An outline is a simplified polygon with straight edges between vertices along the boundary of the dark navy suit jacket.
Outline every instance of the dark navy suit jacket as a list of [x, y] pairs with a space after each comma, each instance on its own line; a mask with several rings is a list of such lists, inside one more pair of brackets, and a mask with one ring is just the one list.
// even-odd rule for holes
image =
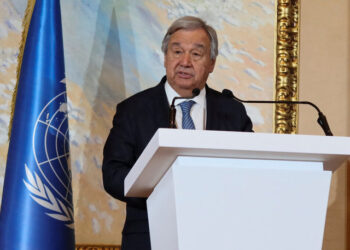
[[[103, 181], [105, 189], [111, 196], [122, 201], [126, 202], [127, 212], [123, 233], [122, 249], [129, 250], [143, 250], [150, 249], [148, 221], [146, 206], [146, 199], [138, 198], [128, 198], [124, 196], [124, 180], [130, 170], [158, 128], [169, 128], [169, 105], [165, 91], [164, 85], [167, 77], [163, 77], [160, 83], [156, 86], [143, 91], [123, 101], [117, 105], [117, 111], [113, 121], [113, 125], [104, 148], [104, 156], [102, 169], [103, 173]], [[225, 97], [220, 93], [206, 86], [207, 116], [206, 130], [212, 130], [235, 131], [247, 131], [252, 132], [252, 124], [243, 105], [231, 98]]]

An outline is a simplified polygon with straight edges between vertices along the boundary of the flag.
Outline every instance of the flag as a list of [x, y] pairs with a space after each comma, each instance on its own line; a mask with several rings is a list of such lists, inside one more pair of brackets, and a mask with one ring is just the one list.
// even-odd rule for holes
[[23, 33], [23, 45], [20, 51], [18, 77], [15, 99], [15, 107], [13, 112], [11, 132], [6, 168], [0, 218], [0, 249], [12, 250], [33, 249], [33, 250], [50, 249], [66, 250], [75, 248], [71, 176], [69, 168], [69, 141], [66, 91], [61, 17], [59, 0], [29, 0], [26, 15], [27, 24]]

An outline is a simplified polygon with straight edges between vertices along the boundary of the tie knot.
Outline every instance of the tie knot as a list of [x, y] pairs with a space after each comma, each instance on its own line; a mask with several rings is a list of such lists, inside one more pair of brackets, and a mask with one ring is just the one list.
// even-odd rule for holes
[[192, 100], [188, 100], [190, 101], [186, 101], [179, 104], [183, 113], [188, 114], [189, 114], [192, 107], [195, 102]]

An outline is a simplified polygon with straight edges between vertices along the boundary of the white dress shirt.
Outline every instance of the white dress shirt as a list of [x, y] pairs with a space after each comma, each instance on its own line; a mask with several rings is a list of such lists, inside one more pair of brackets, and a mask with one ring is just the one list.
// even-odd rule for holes
[[[199, 95], [191, 99], [196, 103], [192, 106], [190, 114], [195, 126], [195, 129], [203, 130], [205, 129], [206, 119], [206, 92], [205, 87], [201, 90]], [[182, 129], [182, 113], [181, 106], [180, 108], [179, 104], [185, 101], [188, 101], [190, 99], [181, 99], [175, 101], [176, 113], [176, 127]], [[169, 104], [171, 104], [174, 97], [176, 97], [180, 96], [170, 85], [167, 81], [165, 84], [165, 90]]]

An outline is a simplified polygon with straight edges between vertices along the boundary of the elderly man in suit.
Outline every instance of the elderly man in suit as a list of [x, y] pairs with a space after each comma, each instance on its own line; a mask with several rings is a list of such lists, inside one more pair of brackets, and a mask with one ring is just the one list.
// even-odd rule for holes
[[164, 63], [166, 74], [158, 85], [143, 91], [123, 101], [117, 105], [117, 111], [113, 121], [113, 125], [104, 148], [104, 156], [102, 169], [104, 186], [107, 192], [117, 199], [126, 202], [126, 219], [122, 235], [122, 250], [144, 250], [151, 249], [146, 204], [146, 200], [139, 198], [124, 197], [124, 179], [158, 128], [169, 128], [169, 105], [175, 96], [187, 97], [192, 95], [193, 88], [200, 88], [200, 94], [191, 100], [179, 100], [175, 103], [176, 107], [176, 124], [178, 129], [198, 129], [236, 131], [252, 131], [252, 124], [242, 104], [210, 88], [206, 84], [209, 74], [213, 72], [218, 52], [218, 42], [215, 30], [199, 18], [187, 16], [175, 21], [169, 28], [163, 40], [162, 47], [164, 54]]

